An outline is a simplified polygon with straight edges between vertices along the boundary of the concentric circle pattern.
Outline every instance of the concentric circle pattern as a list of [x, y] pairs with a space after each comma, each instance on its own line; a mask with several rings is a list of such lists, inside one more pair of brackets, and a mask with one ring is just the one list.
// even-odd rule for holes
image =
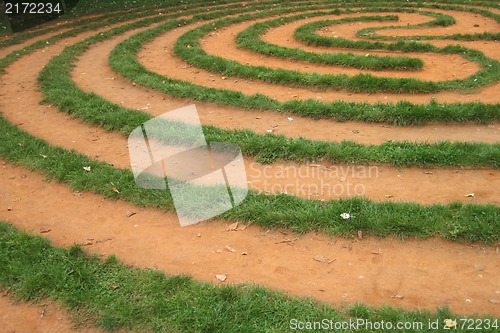
[[[0, 40], [0, 156], [4, 167], [1, 172], [0, 219], [31, 231], [47, 225], [54, 231], [46, 236], [63, 245], [84, 241], [86, 237], [110, 239], [88, 247], [93, 252], [115, 253], [132, 265], [160, 267], [169, 273], [185, 273], [210, 282], [217, 272], [226, 272], [232, 282], [254, 282], [298, 295], [312, 296], [334, 305], [359, 302], [375, 305], [390, 304], [412, 309], [448, 306], [459, 313], [500, 315], [497, 301], [500, 287], [496, 274], [500, 268], [497, 245], [500, 238], [500, 45], [500, 5], [494, 1], [315, 1], [194, 2], [176, 6], [149, 6], [57, 22]], [[212, 221], [188, 228], [178, 228], [170, 194], [138, 189], [131, 174], [126, 136], [149, 119], [191, 104], [196, 105], [207, 141], [232, 142], [241, 147], [248, 176], [249, 196], [241, 205]], [[232, 242], [248, 254], [248, 260], [217, 250]], [[337, 259], [333, 268], [311, 259], [321, 251]], [[254, 225], [242, 232], [224, 233], [225, 225], [236, 222]], [[453, 240], [488, 243], [483, 250]], [[402, 243], [394, 238], [443, 238]], [[283, 228], [283, 233], [265, 232], [260, 228]], [[479, 279], [473, 265], [486, 266]], [[44, 182], [40, 174], [62, 183]], [[298, 240], [287, 233], [300, 232]], [[333, 241], [330, 236], [348, 236]], [[390, 237], [379, 240], [368, 236]], [[349, 212], [350, 219], [340, 218]]]

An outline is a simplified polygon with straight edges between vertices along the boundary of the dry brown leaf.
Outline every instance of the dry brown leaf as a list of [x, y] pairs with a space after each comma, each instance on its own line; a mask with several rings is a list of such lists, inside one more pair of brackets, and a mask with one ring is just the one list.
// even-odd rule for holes
[[323, 257], [325, 256], [318, 255], [313, 258], [314, 260], [322, 263], [331, 263], [337, 259], [330, 259]]
[[248, 253], [246, 252], [242, 252], [241, 255], [248, 255]]
[[133, 216], [136, 215], [136, 212], [132, 211], [128, 211], [126, 215], [127, 215], [128, 219], [129, 218]]
[[358, 239], [362, 240], [360, 239], [363, 239], [363, 231], [362, 230], [359, 230], [357, 231]]
[[389, 194], [385, 194], [385, 197], [388, 198], [393, 198], [393, 195]]
[[239, 223], [237, 222], [231, 224], [227, 227], [227, 231], [236, 231], [238, 227]]
[[114, 187], [110, 189], [112, 190], [112, 191], [117, 193], [121, 193], [120, 192], [117, 188]]
[[223, 274], [217, 274], [215, 275], [218, 280], [222, 282], [226, 281], [227, 279], [227, 275]]
[[40, 233], [47, 233], [51, 231], [51, 229], [45, 228], [40, 228]]
[[119, 288], [120, 287], [116, 285], [112, 285], [108, 288], [111, 290], [115, 290]]
[[392, 298], [399, 299], [403, 299], [404, 297], [404, 296], [397, 294], [390, 297]]
[[236, 252], [236, 250], [232, 247], [228, 245], [225, 246], [225, 247], [228, 251], [232, 252]]
[[327, 259], [324, 257], [320, 255], [316, 256], [313, 259], [316, 261], [323, 263], [327, 262]]

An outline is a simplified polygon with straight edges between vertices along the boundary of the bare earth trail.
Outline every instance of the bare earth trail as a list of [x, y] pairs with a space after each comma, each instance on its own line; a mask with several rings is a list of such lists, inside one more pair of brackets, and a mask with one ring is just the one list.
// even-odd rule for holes
[[[394, 103], [404, 100], [414, 103], [427, 103], [434, 99], [438, 102], [473, 102], [479, 100], [484, 103], [499, 103], [497, 92], [500, 88], [499, 83], [477, 89], [480, 93], [468, 94], [446, 91], [430, 94], [406, 94], [384, 93], [377, 94], [361, 93], [350, 93], [345, 91], [327, 90], [312, 88], [292, 87], [269, 83], [259, 80], [248, 80], [232, 77], [225, 80], [217, 75], [196, 67], [192, 67], [181, 59], [177, 58], [173, 52], [174, 43], [182, 34], [202, 24], [194, 24], [167, 32], [144, 46], [138, 56], [141, 63], [150, 70], [173, 79], [190, 81], [196, 84], [208, 87], [241, 91], [249, 95], [259, 93], [281, 101], [286, 101], [292, 99], [317, 99], [325, 102], [329, 101], [342, 100], [347, 102]], [[234, 40], [236, 34], [240, 31], [254, 23], [253, 21], [245, 24], [233, 25], [219, 31], [219, 33], [201, 39], [206, 41], [203, 48], [210, 48], [209, 52], [215, 52], [222, 57], [239, 59], [243, 63], [249, 65], [269, 65], [268, 61], [280, 64], [293, 64], [299, 69], [301, 62], [273, 58], [262, 56], [256, 57], [253, 52], [238, 49]], [[266, 37], [265, 41], [280, 45], [293, 39], [293, 31], [300, 25], [317, 20], [303, 20], [273, 29], [268, 34], [273, 33], [273, 38]], [[441, 78], [449, 60], [454, 58], [451, 54], [444, 58], [429, 54], [433, 59], [428, 66], [432, 67], [426, 80]], [[474, 66], [469, 70], [478, 69], [476, 65], [462, 59], [450, 72], [458, 75], [463, 70], [467, 70], [467, 66]], [[342, 74], [352, 70], [337, 66], [337, 73]], [[339, 25], [344, 26], [355, 32], [359, 26]], [[308, 69], [315, 64], [301, 63]], [[499, 59], [500, 55], [496, 52], [495, 59]], [[400, 76], [404, 74], [399, 71], [395, 73]], [[297, 47], [303, 47], [303, 43], [299, 43]], [[231, 56], [235, 51], [238, 56]], [[278, 64], [277, 69], [283, 66]], [[331, 66], [322, 66], [328, 69]], [[484, 45], [481, 41], [476, 43]], [[378, 72], [369, 72], [375, 74]]]
[[[52, 230], [45, 235], [58, 245], [69, 246], [75, 243], [93, 243], [86, 249], [104, 256], [114, 253], [125, 263], [140, 267], [157, 268], [171, 274], [188, 274], [199, 280], [216, 283], [215, 274], [225, 273], [231, 283], [247, 282], [260, 284], [296, 295], [308, 295], [336, 306], [361, 302], [372, 305], [389, 304], [409, 309], [434, 309], [438, 306], [449, 305], [451, 310], [460, 314], [486, 313], [496, 316], [500, 315], [500, 305], [492, 303], [500, 298], [500, 283], [496, 274], [500, 268], [499, 255], [495, 248], [454, 243], [436, 239], [405, 242], [388, 238], [379, 240], [371, 238], [358, 241], [335, 238], [313, 233], [300, 236], [294, 242], [296, 235], [277, 232], [267, 232], [254, 225], [240, 231], [227, 231], [228, 223], [217, 221], [206, 222], [181, 229], [174, 214], [153, 209], [139, 209], [120, 201], [113, 202], [89, 193], [76, 195], [66, 186], [48, 182], [39, 174], [6, 164], [0, 167], [0, 220], [5, 220], [19, 228], [37, 233], [43, 228]], [[336, 259], [331, 264], [315, 261], [314, 256]], [[226, 246], [232, 246], [236, 252], [227, 251]], [[129, 211], [138, 213], [129, 218]], [[392, 298], [400, 294], [404, 299]]]
[[49, 303], [45, 303], [33, 305], [13, 301], [11, 297], [0, 295], [0, 332], [5, 333], [56, 333], [79, 332], [94, 333], [101, 332], [100, 330], [87, 328], [75, 329], [72, 323], [68, 318], [66, 312], [58, 307], [57, 304]]
[[[408, 57], [418, 57], [427, 64], [431, 61], [435, 61], [442, 71], [441, 75], [432, 75], [432, 69], [425, 66], [421, 71], [371, 71], [339, 66], [310, 63], [266, 56], [244, 49], [237, 48], [234, 37], [239, 33], [257, 22], [267, 21], [274, 18], [265, 18], [265, 19], [235, 24], [225, 28], [219, 29], [202, 38], [203, 49], [209, 54], [244, 63], [248, 62], [255, 66], [264, 66], [276, 69], [283, 69], [296, 70], [300, 72], [314, 72], [335, 75], [341, 73], [351, 76], [363, 73], [369, 73], [378, 77], [405, 77], [431, 81], [438, 81], [454, 79], [462, 79], [476, 72], [479, 68], [474, 62], [462, 66], [460, 73], [456, 73], [456, 66], [464, 62], [465, 58], [455, 55], [410, 53], [403, 53]], [[336, 20], [348, 17], [363, 17], [369, 14], [318, 16], [313, 18], [300, 20], [284, 25], [289, 29], [291, 25], [298, 27], [305, 24], [321, 20]], [[408, 22], [416, 22], [423, 23], [429, 21], [429, 17], [416, 14], [384, 13], [386, 15], [398, 15], [401, 20], [394, 24], [404, 26]], [[338, 48], [330, 48], [328, 53], [336, 52], [350, 53], [361, 55], [372, 54], [384, 56], [395, 56], [394, 52], [387, 52], [359, 50], [349, 50]], [[345, 23], [333, 27], [344, 25], [352, 29], [359, 30], [365, 27], [387, 26], [387, 23], [359, 22], [355, 23]], [[273, 33], [275, 29], [281, 31], [280, 26], [274, 29], [270, 29], [269, 33], [277, 37], [277, 43], [284, 43], [293, 38], [293, 35]], [[299, 48], [315, 53], [319, 50], [314, 47], [308, 47], [303, 45]], [[275, 45], [273, 39], [262, 39]]]
[[[248, 128], [263, 134], [274, 125], [278, 125], [277, 133], [292, 137], [300, 136], [318, 140], [334, 141], [349, 140], [365, 144], [379, 144], [388, 140], [399, 141], [420, 141], [435, 142], [444, 140], [461, 141], [498, 142], [500, 138], [499, 124], [484, 125], [468, 124], [431, 124], [415, 127], [402, 127], [354, 122], [337, 122], [325, 119], [313, 120], [293, 115], [236, 109], [204, 103], [196, 102], [202, 122], [208, 125], [216, 125], [225, 128]], [[150, 70], [171, 78], [180, 79], [205, 86], [223, 89], [237, 90], [249, 95], [256, 93], [262, 93], [282, 101], [290, 100], [295, 96], [316, 98], [319, 94], [303, 95], [311, 93], [309, 89], [292, 88], [272, 84], [249, 82], [226, 80], [197, 68], [191, 67], [173, 55], [173, 45], [179, 36], [193, 26], [183, 29], [176, 29], [145, 45], [138, 56], [142, 64]], [[89, 90], [101, 89], [93, 82], [88, 82], [97, 76], [101, 82], [107, 82], [102, 79], [114, 79], [113, 83], [106, 86], [115, 87], [117, 91], [125, 86], [130, 87], [130, 82], [121, 80], [117, 74], [108, 70], [104, 72], [95, 69], [90, 76], [80, 77], [79, 73], [89, 73], [80, 69], [75, 69], [74, 79], [79, 85], [84, 86]], [[175, 105], [183, 105], [170, 97], [166, 102], [161, 98], [161, 104], [156, 103], [158, 94], [146, 89], [150, 98], [136, 100], [142, 102], [134, 108], [146, 108], [151, 114], [162, 114], [165, 109], [165, 102]], [[116, 41], [108, 41], [96, 46], [101, 52], [91, 49], [92, 55], [85, 56], [87, 62], [85, 68], [89, 67], [91, 59], [101, 59], [110, 53]], [[115, 103], [125, 102], [127, 94], [113, 93]], [[339, 91], [342, 100], [346, 97], [359, 97], [358, 94], [348, 94]], [[290, 116], [299, 121], [292, 122], [286, 119]], [[369, 95], [377, 99], [384, 94]], [[230, 53], [224, 46], [225, 54]], [[218, 46], [226, 44], [213, 43]], [[499, 102], [497, 96], [495, 103]], [[393, 96], [399, 98], [399, 94]], [[86, 60], [82, 59], [79, 64]]]
[[[388, 304], [409, 309], [433, 309], [447, 305], [458, 314], [489, 314], [500, 317], [500, 281], [497, 276], [500, 266], [498, 248], [433, 239], [400, 241], [391, 238], [350, 240], [313, 233], [302, 235], [281, 231], [266, 231], [257, 226], [240, 227], [238, 231], [227, 231], [228, 222], [214, 220], [181, 229], [174, 212], [138, 208], [121, 201], [111, 201], [90, 193], [73, 193], [68, 186], [46, 181], [42, 175], [0, 160], [0, 218], [23, 230], [38, 234], [41, 228], [52, 230], [43, 234], [57, 245], [87, 244], [88, 251], [105, 256], [114, 253], [127, 264], [163, 270], [169, 274], [188, 274], [199, 280], [218, 283], [214, 274], [227, 274], [229, 283], [255, 283], [296, 295], [310, 296], [336, 306], [349, 305], [358, 302], [376, 306]], [[450, 168], [434, 168], [430, 170], [407, 168], [400, 170], [387, 166], [374, 166], [372, 177], [332, 177], [330, 171], [346, 172], [356, 167], [317, 162], [322, 165], [275, 164], [271, 166], [262, 166], [249, 158], [245, 158], [251, 188], [265, 191], [264, 182], [272, 179], [270, 192], [280, 192], [298, 180], [309, 186], [303, 193], [287, 191], [305, 197], [329, 199], [340, 196], [323, 189], [317, 193], [314, 186], [325, 179], [333, 184], [363, 184], [366, 189], [365, 196], [377, 200], [387, 200], [386, 194], [395, 195], [391, 200], [409, 200], [425, 203], [459, 201], [498, 204], [500, 181], [498, 170], [470, 170]], [[16, 126], [55, 145], [74, 150], [123, 168], [130, 167], [125, 137], [68, 117], [51, 106], [38, 104], [42, 96], [37, 90], [36, 77], [43, 66], [66, 46], [99, 32], [95, 31], [70, 38], [20, 59], [8, 67], [0, 82], [0, 112]], [[249, 128], [261, 134], [274, 125], [279, 125], [275, 133], [331, 141], [352, 140], [357, 142], [378, 144], [388, 140], [406, 140], [422, 142], [455, 141], [499, 142], [498, 123], [487, 125], [457, 124], [432, 124], [420, 127], [402, 128], [378, 124], [340, 123], [328, 120], [314, 120], [282, 114], [244, 110], [196, 102], [203, 124], [227, 128]], [[112, 71], [107, 62], [108, 54], [116, 44], [139, 30], [96, 45], [81, 56], [73, 72], [73, 79], [82, 89], [93, 92], [112, 102], [157, 115], [194, 102], [188, 99], [178, 99], [132, 84]], [[49, 305], [47, 315], [39, 322], [36, 307], [9, 305], [10, 299], [0, 296], [0, 330], [25, 330], [68, 331], [70, 326], [56, 306]], [[185, 29], [178, 29], [149, 44], [139, 53], [140, 60], [152, 70], [159, 72], [173, 59], [169, 47]], [[197, 83], [205, 78], [203, 70], [188, 68], [185, 64], [172, 69], [174, 74]], [[281, 94], [280, 101], [289, 99], [299, 90], [271, 85], [272, 89], [252, 81], [247, 87], [263, 89], [267, 93]], [[208, 76], [207, 82], [217, 87], [226, 84], [239, 90], [240, 86], [228, 80]], [[284, 179], [273, 176], [283, 168], [295, 169], [299, 177]], [[313, 259], [319, 255], [336, 261], [324, 264]], [[339, 96], [362, 100], [363, 96], [338, 92]], [[475, 198], [465, 198], [465, 193], [475, 192]], [[311, 90], [303, 89], [300, 93], [311, 94]], [[227, 251], [226, 246], [235, 248], [236, 252]], [[384, 97], [372, 95], [373, 100]]]
[[[437, 202], [447, 203], [452, 201], [493, 203], [497, 202], [500, 195], [500, 178], [497, 170], [461, 170], [456, 168], [424, 170], [417, 168], [407, 168], [403, 170], [388, 166], [373, 167], [367, 172], [361, 167], [321, 163], [321, 167], [312, 167], [307, 164], [283, 164], [277, 163], [268, 166], [259, 164], [247, 157], [246, 164], [250, 188], [270, 192], [285, 192], [315, 199], [328, 199], [358, 195], [362, 195], [377, 200], [387, 200], [386, 195], [392, 196], [391, 200], [420, 202], [426, 204]], [[38, 104], [42, 97], [37, 91], [36, 78], [38, 72], [50, 58], [60, 52], [61, 45], [54, 45], [21, 59], [8, 68], [3, 80], [3, 92], [5, 96], [0, 103], [0, 107], [9, 121], [35, 136], [42, 138], [53, 144], [69, 149], [75, 149], [91, 157], [100, 159], [121, 168], [130, 168], [126, 138], [118, 134], [106, 132], [102, 129], [86, 125], [77, 120], [69, 120], [68, 116], [52, 107]], [[154, 109], [152, 94], [156, 96], [158, 115], [181, 105], [181, 104], [170, 105], [163, 101], [164, 96], [154, 92], [145, 92], [143, 88], [133, 87], [130, 83], [119, 86], [115, 86], [118, 80], [111, 80], [106, 77], [106, 57], [95, 53], [101, 47], [95, 47], [82, 56], [75, 70], [76, 76], [85, 77], [84, 83], [94, 92], [111, 101], [122, 98], [122, 105], [133, 108], [147, 100], [151, 103], [147, 111]], [[465, 198], [467, 193], [475, 193], [475, 198]], [[290, 170], [287, 177], [282, 176], [282, 170]], [[120, 41], [121, 37], [114, 40], [111, 46]], [[16, 103], [19, 99], [23, 99], [23, 104]], [[114, 88], [109, 91], [108, 85]]]

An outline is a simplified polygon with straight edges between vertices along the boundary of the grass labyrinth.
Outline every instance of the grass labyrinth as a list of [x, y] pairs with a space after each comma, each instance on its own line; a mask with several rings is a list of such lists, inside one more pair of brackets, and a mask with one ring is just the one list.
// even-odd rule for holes
[[[149, 1], [139, 8], [125, 0], [96, 5], [90, 0], [82, 0], [67, 21], [0, 39], [0, 141], [0, 157], [4, 165], [1, 180], [5, 193], [0, 199], [0, 267], [0, 286], [25, 301], [49, 298], [62, 302], [83, 326], [92, 322], [101, 328], [185, 332], [288, 331], [292, 317], [307, 321], [363, 319], [425, 323], [424, 328], [410, 327], [407, 332], [425, 331], [427, 323], [470, 314], [490, 323], [500, 316], [500, 286], [494, 272], [499, 270], [498, 249], [500, 238], [500, 153], [499, 58], [500, 7], [496, 2], [451, 0], [434, 2], [382, 1], [282, 1], [214, 2], [199, 0], [192, 3]], [[137, 188], [129, 165], [127, 137], [133, 129], [158, 115], [191, 104], [197, 105], [207, 142], [232, 142], [242, 148], [250, 192], [242, 205], [197, 226], [178, 228], [170, 192]], [[113, 253], [135, 268], [123, 265], [114, 256], [102, 261], [80, 250], [83, 244], [93, 254]], [[22, 184], [27, 176], [40, 195], [30, 196]], [[41, 231], [55, 244], [25, 233]], [[449, 297], [452, 285], [468, 285]], [[146, 268], [157, 266], [172, 277]], [[431, 246], [418, 254], [413, 249]], [[134, 251], [126, 251], [132, 239]], [[223, 283], [214, 276], [226, 276]], [[451, 276], [447, 286], [443, 276]]]

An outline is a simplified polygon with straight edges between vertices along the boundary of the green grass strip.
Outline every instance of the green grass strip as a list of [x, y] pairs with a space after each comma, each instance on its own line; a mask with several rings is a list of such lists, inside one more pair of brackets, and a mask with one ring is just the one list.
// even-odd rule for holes
[[[198, 2], [188, 6], [184, 5], [181, 7], [174, 7], [147, 9], [138, 12], [128, 13], [123, 13], [120, 15], [109, 15], [106, 20], [86, 25], [87, 20], [82, 20], [74, 22], [74, 26], [78, 27], [73, 29], [34, 43], [22, 49], [13, 51], [6, 56], [0, 59], [0, 73], [3, 73], [5, 68], [21, 57], [31, 53], [38, 49], [44, 47], [48, 44], [52, 44], [65, 38], [72, 37], [84, 32], [93, 30], [128, 20], [139, 19], [145, 16], [157, 14], [159, 10], [166, 10], [166, 15], [170, 11], [177, 14], [152, 17], [134, 26], [139, 27], [145, 26], [166, 20], [172, 17], [178, 17], [184, 15], [190, 15], [206, 11], [208, 9], [206, 5], [202, 10], [197, 7], [206, 2], [210, 3], [210, 0], [198, 0], [202, 3]], [[264, 1], [255, 6], [252, 5], [247, 7], [248, 11], [261, 9], [268, 5], [268, 1]], [[227, 11], [233, 8], [240, 8], [240, 5], [234, 4], [235, 5], [216, 6], [215, 9], [219, 6]], [[34, 37], [38, 36], [36, 31], [31, 33], [25, 33], [30, 37]], [[18, 35], [16, 34], [12, 39], [16, 39]], [[237, 11], [231, 11], [230, 13], [239, 12]], [[181, 8], [185, 11], [179, 12]], [[186, 10], [189, 8], [194, 8], [196, 9]], [[96, 20], [91, 18], [91, 22]]]
[[[259, 161], [268, 163], [277, 159], [297, 161], [326, 159], [333, 162], [354, 163], [360, 164], [379, 163], [407, 166], [481, 166], [500, 167], [500, 144], [468, 143], [457, 143], [443, 142], [434, 144], [402, 142], [387, 142], [381, 145], [363, 145], [347, 141], [341, 143], [316, 141], [299, 138], [292, 139], [271, 134], [261, 135], [248, 130], [226, 130], [208, 126], [203, 127], [209, 141], [229, 141], [238, 144], [245, 155], [256, 157]], [[124, 26], [100, 34], [68, 47], [58, 56], [54, 57], [40, 73], [39, 80], [44, 96], [44, 101], [58, 106], [60, 110], [78, 117], [87, 122], [101, 126], [106, 129], [118, 131], [127, 136], [135, 127], [148, 120], [151, 116], [136, 110], [125, 109], [93, 94], [84, 93], [71, 79], [71, 69], [78, 56], [84, 52], [92, 45], [137, 26], [137, 22], [131, 26]], [[141, 45], [136, 43], [133, 47], [129, 46], [114, 49], [112, 56], [119, 55], [120, 71], [129, 77], [133, 77], [135, 82], [151, 86], [142, 80], [144, 74], [127, 69], [123, 70], [125, 66], [136, 65], [129, 61], [128, 54], [135, 54], [135, 49]], [[164, 89], [169, 93], [174, 89], [178, 90], [197, 89], [188, 83], [180, 82], [167, 82], [161, 77], [161, 85], [151, 87]], [[213, 89], [205, 96], [202, 90], [199, 95], [210, 101], [226, 100], [233, 95]], [[172, 29], [187, 22], [174, 20], [166, 23], [157, 29], [163, 31], [167, 26]], [[252, 97], [247, 97], [250, 106]], [[151, 29], [144, 33], [151, 33]]]
[[[332, 40], [337, 44], [339, 39], [345, 44], [363, 45], [371, 45], [370, 49], [379, 49], [378, 44], [384, 45], [382, 49], [402, 50], [416, 52], [433, 52], [447, 54], [459, 54], [468, 60], [476, 62], [480, 65], [481, 70], [463, 80], [451, 80], [439, 82], [425, 81], [412, 78], [400, 78], [376, 77], [370, 74], [359, 74], [354, 76], [311, 73], [303, 73], [293, 70], [277, 69], [261, 66], [242, 65], [238, 62], [207, 54], [200, 46], [199, 40], [204, 36], [214, 30], [223, 28], [233, 24], [269, 16], [266, 11], [251, 15], [243, 15], [239, 17], [225, 18], [204, 25], [187, 32], [177, 39], [175, 46], [175, 54], [191, 65], [222, 75], [256, 79], [272, 83], [288, 84], [297, 86], [326, 88], [358, 92], [423, 93], [431, 93], [443, 90], [455, 90], [482, 86], [497, 82], [500, 78], [500, 62], [485, 56], [482, 52], [459, 46], [438, 47], [428, 44], [401, 41], [389, 44], [360, 41], [353, 42], [342, 38], [332, 38], [315, 35], [314, 38]], [[282, 14], [291, 11], [283, 10]]]
[[466, 103], [437, 103], [433, 101], [427, 104], [414, 104], [404, 101], [396, 103], [378, 103], [374, 104], [338, 101], [326, 103], [313, 100], [280, 102], [260, 94], [248, 96], [240, 92], [203, 87], [186, 81], [170, 79], [149, 71], [140, 64], [136, 57], [142, 46], [172, 28], [166, 24], [135, 35], [117, 46], [113, 51], [110, 57], [110, 63], [114, 70], [133, 81], [160, 91], [182, 98], [188, 97], [195, 100], [206, 101], [237, 107], [295, 113], [303, 116], [315, 118], [332, 118], [339, 121], [353, 120], [371, 122], [385, 122], [397, 125], [416, 125], [434, 121], [466, 122], [471, 121], [485, 123], [500, 119], [500, 104]]
[[[240, 221], [258, 224], [266, 228], [285, 228], [300, 232], [307, 232], [317, 230], [331, 234], [350, 235], [362, 229], [367, 235], [385, 236], [390, 235], [403, 238], [439, 236], [450, 239], [462, 239], [470, 241], [494, 242], [500, 240], [500, 207], [493, 205], [481, 205], [454, 203], [446, 205], [436, 204], [428, 207], [413, 203], [378, 203], [362, 198], [345, 199], [325, 202], [300, 198], [282, 194], [272, 195], [259, 194], [250, 190], [248, 197], [242, 204], [218, 217], [230, 221]], [[52, 146], [40, 139], [34, 137], [7, 122], [4, 117], [0, 117], [0, 156], [15, 164], [20, 164], [31, 170], [36, 170], [46, 175], [47, 179], [53, 179], [70, 185], [73, 190], [92, 192], [111, 198], [120, 198], [136, 205], [160, 208], [172, 210], [174, 205], [168, 191], [146, 190], [136, 186], [131, 170], [117, 169], [106, 163], [93, 160], [79, 153]], [[354, 216], [348, 223], [339, 216], [346, 211]], [[83, 166], [90, 166], [93, 172], [85, 172]], [[117, 187], [121, 193], [115, 193], [111, 187]], [[211, 139], [209, 134], [207, 140]]]
[[[354, 199], [326, 202], [306, 200], [283, 195], [266, 196], [251, 192], [244, 204], [225, 214], [223, 218], [259, 223], [268, 227], [287, 227], [299, 231], [321, 230], [334, 233], [348, 234], [360, 229], [361, 225], [340, 223], [339, 213], [347, 211], [364, 218], [355, 221], [363, 224], [369, 234], [384, 235], [393, 234], [401, 237], [441, 235], [445, 237], [489, 241], [498, 239], [498, 207], [490, 205], [482, 206], [457, 204], [447, 205], [422, 206], [414, 204], [376, 203], [363, 199]], [[4, 143], [0, 150], [2, 156], [14, 163], [20, 163], [29, 168], [38, 170], [46, 174], [49, 178], [70, 184], [75, 190], [90, 191], [112, 198], [120, 197], [135, 204], [171, 209], [172, 205], [168, 195], [163, 192], [144, 190], [136, 187], [131, 172], [127, 170], [117, 170], [104, 163], [93, 161], [79, 154], [50, 146], [42, 140], [34, 138], [11, 125], [2, 117], [0, 139]], [[54, 67], [46, 73], [59, 73], [53, 82], [56, 86], [52, 92], [63, 110], [72, 112], [89, 122], [98, 123], [108, 129], [120, 130], [125, 134], [151, 117], [143, 113], [124, 109], [98, 98], [92, 94], [83, 94], [70, 79], [70, 69], [75, 57], [91, 45], [119, 33], [124, 29], [137, 27], [137, 22], [125, 27], [121, 27], [103, 33], [68, 48], [57, 58], [50, 62]], [[292, 148], [304, 143], [303, 139], [290, 140], [279, 136], [263, 158], [276, 158], [276, 151], [285, 150], [287, 143]], [[239, 131], [240, 136], [248, 139], [246, 149], [260, 149], [256, 143], [267, 147], [271, 144], [249, 131]], [[392, 155], [405, 154], [406, 144], [390, 144], [385, 146]], [[215, 137], [209, 130], [218, 131], [218, 129], [205, 127], [208, 141], [227, 141], [224, 136]], [[463, 144], [470, 149], [470, 156], [480, 148], [476, 145]], [[338, 147], [330, 152], [343, 157], [346, 152]], [[110, 186], [111, 182], [121, 190], [120, 194], [113, 192]], [[83, 166], [92, 166], [93, 173], [82, 172]], [[352, 143], [342, 143], [353, 150], [352, 156], [360, 151], [353, 148]], [[317, 148], [306, 145], [308, 157]], [[422, 224], [415, 226], [415, 218], [421, 216]], [[62, 73], [54, 70], [62, 67]], [[264, 136], [273, 140], [275, 136]], [[423, 146], [421, 150], [426, 151], [428, 147]], [[40, 154], [49, 156], [46, 160]], [[499, 148], [492, 150], [498, 154]], [[83, 111], [80, 116], [76, 111]], [[387, 154], [381, 151], [381, 156]], [[408, 215], [409, 209], [413, 213]], [[316, 218], [310, 219], [317, 214]]]
[[[245, 48], [255, 52], [270, 56], [308, 62], [351, 67], [362, 69], [379, 70], [421, 70], [424, 62], [417, 58], [380, 56], [360, 56], [350, 53], [317, 53], [304, 51], [298, 48], [293, 48], [283, 47], [262, 41], [259, 37], [272, 28], [290, 22], [297, 16], [282, 18], [255, 24], [241, 32], [237, 36], [237, 43], [238, 47]], [[339, 19], [335, 22], [337, 23], [376, 21], [391, 21], [398, 20], [397, 16], [392, 15], [390, 16], [371, 16]], [[340, 13], [339, 9], [328, 13], [329, 15]], [[309, 17], [309, 14], [300, 14], [301, 18]]]
[[[401, 57], [358, 56], [351, 53], [347, 54], [335, 53], [337, 54], [306, 52], [297, 48], [288, 48], [261, 41], [260, 36], [270, 29], [298, 20], [308, 18], [312, 16], [335, 15], [360, 12], [361, 11], [345, 10], [336, 9], [330, 12], [307, 13], [298, 15], [280, 18], [264, 22], [254, 24], [237, 35], [237, 43], [239, 47], [243, 47], [259, 53], [271, 56], [287, 58], [295, 60], [308, 61], [316, 63], [332, 64], [344, 66], [351, 66], [358, 68], [376, 70], [392, 69], [393, 70], [420, 70], [423, 66], [423, 62], [419, 59], [415, 58]], [[453, 17], [443, 14], [425, 11], [418, 11], [414, 9], [393, 8], [389, 11], [412, 13], [418, 12], [436, 18], [426, 23], [410, 26], [414, 28], [419, 28], [429, 26], [447, 26], [455, 23]], [[361, 21], [383, 21], [398, 20], [397, 16], [391, 15], [382, 17], [379, 16], [358, 18], [356, 17], [333, 20], [333, 24], [337, 24]]]
[[[386, 306], [375, 308], [358, 304], [342, 309], [337, 309], [309, 298], [291, 296], [259, 286], [248, 284], [219, 286], [198, 282], [185, 275], [172, 276], [156, 270], [127, 267], [112, 255], [102, 262], [96, 255], [90, 255], [76, 245], [68, 249], [53, 246], [47, 239], [20, 231], [4, 222], [0, 222], [0, 280], [0, 286], [4, 289], [8, 288], [15, 298], [27, 301], [39, 301], [46, 298], [60, 302], [67, 309], [75, 324], [85, 328], [93, 326], [110, 331], [125, 329], [139, 332], [221, 332], [289, 332], [291, 325], [297, 325], [293, 319], [302, 321], [335, 322], [364, 320], [372, 322], [389, 322], [422, 323], [422, 328], [415, 326], [403, 332], [427, 332], [429, 322], [438, 322], [440, 327], [444, 327], [444, 319], [460, 318], [445, 308], [437, 309], [434, 314], [427, 311], [408, 311]], [[494, 326], [498, 319], [488, 316], [474, 317], [484, 323], [489, 322]], [[495, 328], [491, 327], [482, 332], [494, 332]], [[355, 332], [372, 332], [363, 328]], [[460, 332], [473, 332], [471, 329]]]
[[[367, 28], [359, 30], [356, 34], [358, 37], [367, 38], [375, 40], [395, 40], [393, 39], [402, 40], [461, 40], [466, 41], [487, 40], [496, 41], [500, 40], [500, 33], [494, 33], [488, 32], [472, 34], [458, 34], [438, 36], [426, 36], [422, 35], [410, 36], [401, 36], [395, 37], [376, 35], [378, 31], [393, 29], [410, 29], [419, 28], [419, 25], [409, 25], [405, 26], [391, 26], [372, 28]], [[498, 22], [500, 22], [500, 15], [487, 10], [473, 7], [449, 6], [444, 6], [437, 4], [428, 6], [431, 8], [442, 9], [450, 9], [475, 13], [479, 14], [483, 16], [492, 18]], [[440, 19], [441, 24], [432, 24], [426, 26], [433, 26], [437, 25], [446, 26], [453, 24], [448, 20]], [[497, 4], [495, 8], [499, 8]]]

